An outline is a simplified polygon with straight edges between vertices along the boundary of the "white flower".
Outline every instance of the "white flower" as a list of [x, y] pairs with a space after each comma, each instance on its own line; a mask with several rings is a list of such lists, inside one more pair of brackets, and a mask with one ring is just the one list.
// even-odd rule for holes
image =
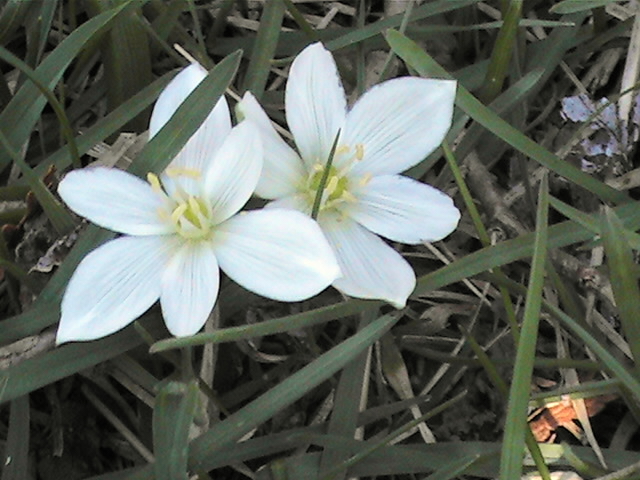
[[265, 151], [265, 162], [256, 193], [264, 198], [274, 200], [269, 206], [292, 208], [310, 214], [335, 138], [340, 135], [322, 198], [317, 219], [337, 255], [343, 275], [333, 283], [336, 288], [354, 297], [383, 299], [401, 309], [415, 286], [415, 274], [407, 262], [375, 234], [381, 235], [391, 240], [411, 244], [440, 240], [453, 231], [461, 215], [449, 197], [436, 189], [399, 174], [418, 163], [439, 146], [451, 125], [456, 85], [454, 81], [426, 79], [409, 77], [390, 80], [372, 88], [348, 112], [344, 92], [333, 57], [319, 42], [301, 51], [291, 66], [285, 99], [287, 121], [300, 155], [282, 140], [253, 96], [248, 92], [238, 106], [239, 113], [259, 125]]
[[[70, 280], [62, 302], [62, 314], [56, 343], [100, 338], [121, 329], [143, 313], [159, 298], [168, 330], [175, 336], [187, 336], [195, 333], [203, 326], [215, 303], [218, 293], [220, 268], [231, 278], [253, 292], [281, 301], [298, 301], [314, 295], [328, 286], [339, 274], [339, 268], [331, 249], [316, 222], [299, 212], [279, 209], [237, 213], [250, 197], [258, 181], [263, 163], [262, 146], [255, 126], [247, 120], [232, 128], [226, 100], [222, 97], [208, 117], [161, 176], [149, 174], [148, 182], [118, 169], [92, 168], [70, 172], [60, 183], [59, 192], [64, 201], [77, 213], [104, 227], [126, 235], [102, 245], [84, 258]], [[181, 72], [161, 94], [155, 106], [150, 123], [150, 135], [155, 135], [189, 94], [207, 74], [200, 65], [192, 65]]]

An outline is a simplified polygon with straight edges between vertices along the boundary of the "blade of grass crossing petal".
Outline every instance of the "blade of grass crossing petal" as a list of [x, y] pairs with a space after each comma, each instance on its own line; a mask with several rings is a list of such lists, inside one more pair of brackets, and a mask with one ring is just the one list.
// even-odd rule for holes
[[[61, 42], [43, 61], [35, 71], [44, 85], [51, 89], [57, 84], [67, 67], [95, 34], [105, 27], [119, 14], [131, 5], [134, 0], [129, 0], [121, 5], [88, 21], [76, 29]], [[0, 114], [0, 123], [9, 142], [15, 150], [20, 150], [29, 137], [44, 107], [46, 100], [33, 83], [26, 83], [19, 90], [8, 105]], [[0, 168], [6, 166], [10, 160], [9, 155], [0, 155]], [[140, 5], [140, 2], [136, 1], [136, 5]], [[146, 0], [139, 0], [145, 4]]]
[[311, 214], [311, 218], [316, 219], [322, 202], [322, 198], [326, 192], [325, 189], [330, 173], [332, 165], [341, 132], [339, 128], [331, 148], [328, 159], [324, 168], [322, 176], [318, 184], [314, 200]]
[[536, 227], [533, 257], [520, 337], [513, 372], [513, 380], [510, 388], [501, 457], [500, 474], [501, 480], [509, 480], [521, 477], [526, 431], [529, 427], [526, 421], [538, 328], [542, 299], [542, 292], [544, 284], [545, 266], [548, 238], [548, 178], [545, 174], [541, 182], [536, 220]]
[[621, 322], [626, 338], [631, 350], [635, 363], [636, 378], [640, 379], [640, 323], [637, 318], [640, 311], [640, 291], [632, 252], [623, 233], [625, 229], [621, 221], [610, 208], [605, 207], [605, 213], [600, 222], [603, 241], [611, 283]]
[[[358, 424], [358, 416], [361, 410], [362, 399], [367, 397], [367, 385], [369, 376], [371, 360], [371, 349], [370, 348], [358, 356], [343, 369], [335, 392], [333, 408], [327, 429], [327, 434], [354, 439]], [[348, 459], [349, 453], [340, 445], [333, 446], [329, 445], [323, 450], [320, 461], [319, 474], [320, 476], [327, 472], [336, 465]], [[359, 331], [374, 320], [377, 313], [377, 309], [364, 314], [359, 324]], [[346, 468], [333, 476], [334, 480], [345, 480], [347, 473]]]
[[[456, 104], [472, 118], [512, 147], [546, 167], [595, 194], [603, 200], [615, 203], [628, 201], [628, 195], [607, 185], [559, 158], [537, 143], [527, 137], [498, 116], [480, 102], [459, 83], [457, 90]], [[398, 56], [421, 75], [448, 78], [452, 78], [435, 60], [410, 39], [396, 31], [391, 30], [386, 33], [386, 40]]]
[[256, 38], [247, 70], [244, 81], [244, 91], [251, 91], [257, 99], [261, 99], [265, 89], [271, 68], [271, 62], [273, 58], [277, 47], [285, 11], [285, 6], [283, 0], [267, 0], [264, 6]]
[[265, 336], [304, 328], [361, 313], [366, 314], [382, 305], [382, 302], [376, 302], [361, 300], [350, 300], [275, 319], [266, 320], [257, 324], [223, 328], [210, 333], [197, 334], [190, 337], [165, 339], [156, 343], [149, 349], [152, 354], [172, 349], [216, 343], [232, 342]]
[[169, 120], [151, 140], [131, 165], [130, 172], [144, 178], [149, 172], [158, 173], [163, 170], [179, 152], [187, 141], [199, 127], [222, 95], [233, 79], [237, 70], [242, 54], [240, 50], [226, 57], [215, 67], [209, 73], [180, 106]]
[[617, 3], [621, 0], [563, 0], [550, 7], [549, 12], [556, 14], [567, 14], [585, 11], [600, 7], [606, 6], [613, 3]]
[[485, 80], [478, 96], [485, 103], [489, 103], [499, 95], [503, 87], [504, 81], [508, 74], [511, 59], [516, 42], [519, 25], [522, 13], [522, 0], [511, 0], [509, 4], [493, 48]]
[[55, 197], [52, 192], [47, 189], [42, 180], [38, 177], [24, 160], [19, 153], [14, 150], [5, 135], [0, 130], [0, 151], [6, 152], [13, 160], [20, 170], [44, 211], [47, 217], [51, 222], [58, 234], [63, 235], [69, 232], [75, 227], [75, 223], [70, 215], [62, 205]]
[[208, 460], [211, 453], [234, 443], [244, 435], [270, 418], [282, 409], [296, 401], [312, 389], [332, 376], [362, 353], [392, 327], [399, 318], [394, 315], [386, 315], [379, 318], [363, 329], [327, 352], [280, 383], [252, 402], [219, 423], [213, 425], [211, 429], [193, 442], [190, 452], [190, 464], [195, 471], [208, 470]]
[[187, 383], [172, 381], [165, 383], [156, 397], [153, 414], [153, 439], [155, 462], [155, 480], [188, 480], [187, 470], [189, 431], [197, 409], [199, 390], [197, 381], [193, 380]]
[[30, 478], [28, 474], [29, 470], [29, 446], [30, 442], [29, 438], [30, 426], [30, 408], [28, 395], [18, 397], [10, 403], [9, 424], [6, 443], [4, 448], [3, 457], [4, 457], [1, 480], [26, 480]]

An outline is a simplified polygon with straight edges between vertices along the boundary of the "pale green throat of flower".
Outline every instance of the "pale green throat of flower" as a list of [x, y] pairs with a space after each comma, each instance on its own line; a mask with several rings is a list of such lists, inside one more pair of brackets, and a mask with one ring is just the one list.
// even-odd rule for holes
[[[197, 240], [210, 239], [213, 233], [215, 225], [212, 219], [212, 210], [207, 200], [187, 193], [179, 186], [169, 195], [163, 186], [158, 176], [152, 173], [147, 173], [147, 179], [153, 190], [164, 199], [165, 205], [158, 210], [158, 214], [162, 220], [171, 223], [178, 235], [189, 240]], [[202, 176], [199, 171], [191, 169], [171, 167], [166, 170], [167, 177], [185, 177], [197, 180]]]
[[[326, 163], [319, 163], [314, 164], [303, 188], [304, 193], [312, 207], [312, 217], [316, 219], [319, 212], [333, 209], [339, 211], [347, 203], [352, 203], [357, 200], [350, 190], [354, 188], [353, 179], [348, 178], [347, 173], [353, 163], [361, 161], [364, 157], [364, 145], [356, 144], [354, 148], [347, 145], [337, 146], [338, 137], [337, 135], [330, 154]], [[346, 160], [341, 160], [342, 169], [336, 168], [333, 164], [334, 157], [348, 156]], [[357, 183], [361, 186], [367, 185], [372, 175], [364, 175]]]

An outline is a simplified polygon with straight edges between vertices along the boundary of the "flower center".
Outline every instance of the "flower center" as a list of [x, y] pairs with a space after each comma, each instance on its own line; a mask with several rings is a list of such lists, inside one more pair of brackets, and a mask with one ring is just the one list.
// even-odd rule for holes
[[317, 163], [314, 165], [305, 185], [306, 195], [312, 206], [317, 196], [318, 190], [322, 188], [322, 194], [320, 200], [319, 211], [331, 209], [339, 209], [346, 202], [351, 202], [355, 201], [354, 195], [350, 192], [350, 188], [353, 188], [353, 183], [346, 174], [354, 162], [362, 160], [364, 153], [364, 148], [362, 144], [357, 144], [354, 149], [344, 144], [337, 148], [335, 152], [335, 158], [339, 159], [337, 162], [340, 167], [340, 169], [332, 165]]
[[[147, 179], [153, 190], [165, 200], [165, 205], [159, 209], [158, 214], [162, 220], [171, 223], [177, 234], [186, 239], [195, 240], [207, 238], [211, 235], [214, 225], [212, 221], [211, 209], [206, 199], [188, 193], [177, 184], [170, 195], [156, 174], [148, 173]], [[182, 176], [194, 179], [199, 177], [199, 172], [191, 170], [173, 168], [167, 170], [167, 176], [174, 177]]]

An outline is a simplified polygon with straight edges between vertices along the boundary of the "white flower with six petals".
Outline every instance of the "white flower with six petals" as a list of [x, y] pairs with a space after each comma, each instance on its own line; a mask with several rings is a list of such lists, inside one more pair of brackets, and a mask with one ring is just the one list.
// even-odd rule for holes
[[409, 264], [392, 248], [376, 235], [409, 244], [440, 240], [452, 232], [458, 224], [460, 213], [449, 196], [432, 187], [398, 174], [420, 162], [440, 145], [451, 125], [456, 87], [455, 81], [408, 77], [389, 80], [368, 90], [348, 111], [345, 95], [333, 57], [319, 42], [304, 49], [292, 63], [286, 88], [285, 105], [287, 122], [295, 140], [299, 155], [277, 134], [265, 113], [251, 94], [247, 93], [237, 107], [239, 114], [260, 126], [266, 161], [255, 194], [272, 201], [267, 207], [290, 208], [310, 214], [334, 141], [339, 138], [322, 196], [317, 219], [337, 255], [342, 274], [332, 285], [341, 291], [353, 297], [382, 299], [401, 309], [415, 286], [415, 275]]
[[[224, 96], [160, 177], [150, 174], [147, 182], [124, 171], [99, 167], [73, 171], [66, 175], [59, 185], [59, 194], [71, 209], [102, 227], [125, 234], [99, 247], [84, 258], [71, 278], [62, 301], [62, 313], [56, 343], [100, 338], [119, 330], [134, 320], [159, 299], [166, 325], [174, 336], [192, 335], [202, 327], [215, 304], [219, 286], [219, 269], [251, 291], [280, 301], [298, 301], [313, 296], [328, 286], [340, 273], [335, 257], [316, 222], [296, 211], [279, 209], [238, 213], [253, 193], [259, 178], [263, 162], [262, 147], [256, 127], [248, 120], [232, 128], [228, 107]], [[207, 74], [202, 67], [194, 64], [181, 71], [160, 95], [152, 113], [149, 135], [154, 136]]]

